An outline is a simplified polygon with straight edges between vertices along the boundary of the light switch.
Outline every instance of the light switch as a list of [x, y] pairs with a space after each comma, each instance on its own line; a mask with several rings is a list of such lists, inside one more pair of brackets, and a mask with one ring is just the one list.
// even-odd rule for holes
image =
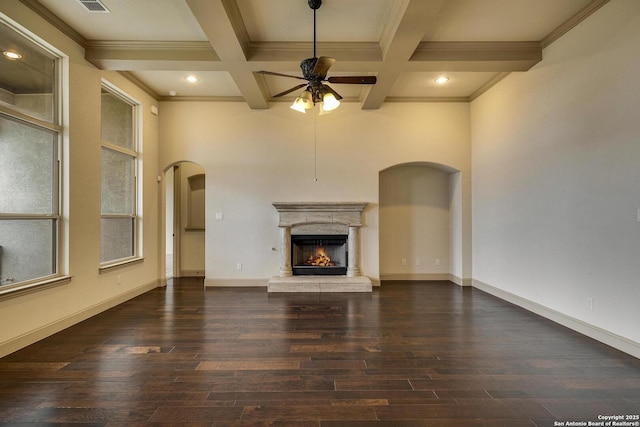
[[221, 212], [216, 212], [215, 215], [215, 219], [218, 220], [223, 220], [223, 213]]

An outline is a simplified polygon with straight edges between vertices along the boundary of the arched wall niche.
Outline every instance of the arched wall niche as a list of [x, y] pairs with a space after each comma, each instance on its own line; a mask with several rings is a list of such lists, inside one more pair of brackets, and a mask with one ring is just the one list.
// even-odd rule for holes
[[460, 171], [447, 165], [430, 162], [411, 162], [394, 165], [379, 172], [379, 199], [380, 209], [379, 218], [380, 276], [381, 280], [452, 280], [461, 269], [463, 252], [462, 247], [462, 197]]

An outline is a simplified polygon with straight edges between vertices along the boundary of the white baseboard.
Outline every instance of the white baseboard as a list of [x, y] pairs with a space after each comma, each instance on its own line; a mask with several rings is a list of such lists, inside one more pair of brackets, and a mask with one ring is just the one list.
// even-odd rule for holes
[[380, 280], [414, 281], [448, 281], [451, 276], [447, 273], [393, 273], [391, 274], [387, 274], [381, 275]]
[[107, 300], [87, 308], [82, 311], [63, 318], [4, 342], [0, 344], [0, 357], [3, 357], [16, 351], [50, 336], [67, 328], [90, 318], [100, 313], [116, 306], [151, 290], [161, 285], [160, 281], [156, 280], [148, 283]]
[[180, 276], [178, 277], [205, 277], [205, 273], [204, 270], [180, 270]]
[[460, 286], [466, 287], [467, 286], [472, 286], [473, 280], [474, 279], [468, 278], [461, 278], [455, 275], [451, 274], [449, 274], [449, 278], [448, 280]]
[[472, 282], [473, 287], [506, 301], [532, 312], [559, 324], [605, 344], [640, 359], [640, 343], [635, 342], [626, 338], [605, 330], [544, 306], [495, 287], [475, 279]]

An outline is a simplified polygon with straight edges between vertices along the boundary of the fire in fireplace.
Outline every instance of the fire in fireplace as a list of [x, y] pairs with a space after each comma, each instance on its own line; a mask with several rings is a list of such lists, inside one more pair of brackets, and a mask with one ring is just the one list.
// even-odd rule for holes
[[291, 251], [292, 269], [294, 275], [346, 275], [348, 255], [347, 250], [347, 235], [291, 235]]

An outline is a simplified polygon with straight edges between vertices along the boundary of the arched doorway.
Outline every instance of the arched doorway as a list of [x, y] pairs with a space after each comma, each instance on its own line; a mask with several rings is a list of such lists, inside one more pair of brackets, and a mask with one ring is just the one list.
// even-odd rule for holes
[[205, 202], [206, 198], [205, 177], [205, 170], [200, 166], [191, 162], [181, 162], [171, 165], [165, 172], [165, 231], [165, 276], [167, 280], [176, 277], [205, 277]]

